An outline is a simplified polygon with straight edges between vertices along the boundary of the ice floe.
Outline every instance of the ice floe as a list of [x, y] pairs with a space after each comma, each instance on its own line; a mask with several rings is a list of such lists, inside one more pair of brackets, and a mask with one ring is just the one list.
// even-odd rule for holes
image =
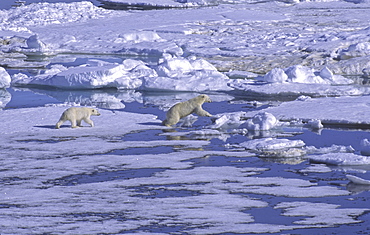
[[81, 66], [67, 68], [63, 66], [55, 66], [48, 70], [43, 74], [32, 76], [28, 76], [21, 73], [13, 75], [13, 85], [17, 86], [46, 87], [52, 87], [64, 89], [92, 89], [107, 88], [128, 89], [151, 90], [186, 91], [194, 91], [231, 90], [228, 86], [228, 78], [224, 75], [216, 70], [213, 66], [204, 60], [193, 57], [189, 59], [181, 58], [174, 58], [166, 56], [162, 63], [154, 67], [150, 67], [142, 61], [138, 60], [128, 59], [124, 60], [122, 64], [112, 63], [96, 60], [90, 60]]
[[326, 154], [309, 156], [310, 161], [317, 163], [325, 163], [331, 165], [349, 166], [368, 165], [370, 164], [370, 157], [358, 155], [354, 153], [328, 153]]
[[269, 157], [298, 157], [302, 156], [306, 154], [306, 150], [304, 149], [305, 143], [301, 140], [290, 140], [286, 139], [268, 138], [264, 138], [262, 139], [258, 139], [252, 140], [245, 142], [239, 144], [239, 146], [244, 148], [250, 150], [254, 151], [262, 156]]
[[347, 177], [351, 182], [355, 184], [366, 185], [370, 185], [370, 181], [368, 180], [363, 179], [359, 177], [351, 175], [347, 175]]
[[[339, 205], [323, 203], [299, 202], [283, 202], [275, 206], [276, 209], [284, 209], [283, 215], [288, 216], [301, 216], [308, 217], [293, 223], [302, 225], [307, 224], [318, 224], [326, 226], [330, 226], [334, 225], [338, 223], [358, 223], [359, 221], [353, 219], [353, 216], [358, 216], [368, 211], [368, 209], [348, 208], [339, 208]], [[308, 213], [307, 208], [313, 208]], [[331, 219], [335, 216], [335, 220]]]
[[0, 67], [0, 89], [8, 88], [9, 87], [11, 82], [11, 78], [10, 76], [4, 68]]
[[[315, 119], [317, 123], [313, 126], [319, 127], [321, 126], [318, 122], [319, 119], [323, 126], [328, 125], [366, 126], [370, 124], [370, 113], [369, 104], [370, 100], [369, 96], [350, 97], [344, 96], [342, 97], [332, 97], [320, 98], [304, 99], [304, 102], [300, 99], [293, 101], [285, 102], [278, 106], [265, 109], [264, 111], [270, 113], [275, 116], [278, 120], [283, 121], [301, 120], [307, 122]], [[255, 111], [253, 112], [248, 112], [246, 116], [252, 117], [259, 112]]]

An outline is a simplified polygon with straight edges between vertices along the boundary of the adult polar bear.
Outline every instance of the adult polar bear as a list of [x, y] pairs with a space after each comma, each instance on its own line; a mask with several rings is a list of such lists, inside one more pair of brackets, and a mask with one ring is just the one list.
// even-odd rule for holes
[[92, 127], [95, 126], [93, 122], [90, 118], [91, 115], [98, 116], [101, 114], [95, 109], [86, 107], [71, 107], [64, 111], [61, 116], [55, 127], [57, 129], [59, 129], [62, 124], [67, 120], [71, 122], [71, 127], [74, 128], [81, 126], [82, 119], [84, 121]]
[[205, 116], [209, 117], [213, 116], [202, 108], [203, 103], [207, 102], [211, 102], [211, 100], [206, 94], [202, 94], [198, 96], [187, 101], [181, 102], [176, 104], [170, 108], [166, 114], [166, 120], [163, 121], [162, 124], [169, 127], [176, 124], [182, 118], [194, 113], [200, 116]]

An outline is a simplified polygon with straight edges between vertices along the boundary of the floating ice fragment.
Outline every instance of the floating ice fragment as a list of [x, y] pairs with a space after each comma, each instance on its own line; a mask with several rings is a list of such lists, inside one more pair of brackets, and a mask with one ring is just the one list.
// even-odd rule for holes
[[270, 114], [272, 113], [263, 112], [257, 114], [250, 119], [246, 121], [246, 128], [249, 130], [255, 131], [258, 130], [269, 130], [276, 126], [278, 121], [277, 120], [274, 115]]
[[233, 113], [228, 113], [215, 115], [215, 116], [214, 124], [208, 127], [210, 128], [217, 129], [223, 129], [236, 128], [238, 127], [245, 122], [241, 120], [242, 118], [245, 114], [245, 112], [237, 112]]
[[346, 165], [350, 166], [363, 165], [369, 165], [370, 163], [370, 157], [363, 156], [352, 153], [326, 153], [328, 154], [319, 155], [309, 156], [309, 160], [312, 162], [319, 163], [325, 163], [331, 165]]
[[364, 208], [344, 208], [338, 209], [339, 205], [323, 203], [299, 202], [281, 202], [273, 208], [278, 209], [284, 209], [283, 215], [288, 216], [296, 216], [303, 217], [301, 216], [309, 217], [304, 219], [294, 222], [295, 224], [310, 225], [315, 225], [324, 227], [342, 224], [358, 223], [363, 222], [354, 218], [357, 216], [359, 216], [369, 210]]
[[255, 150], [259, 150], [263, 151], [268, 150], [275, 150], [291, 148], [299, 148], [305, 146], [305, 143], [301, 140], [290, 140], [286, 139], [268, 138], [263, 138], [265, 139], [261, 139], [251, 140], [246, 142], [240, 143], [240, 147], [241, 146], [247, 149]]
[[325, 147], [317, 148], [313, 146], [306, 146], [305, 150], [307, 151], [307, 154], [314, 154], [318, 155], [318, 154], [337, 153], [354, 153], [355, 151], [355, 149], [351, 146], [347, 146], [337, 145], [333, 144], [333, 145], [329, 147]]
[[5, 89], [0, 89], [0, 109], [4, 108], [6, 105], [6, 104], [10, 102], [11, 98], [11, 94]]
[[11, 81], [11, 77], [10, 76], [7, 72], [3, 67], [0, 67], [0, 89], [6, 88], [10, 86]]
[[333, 171], [328, 167], [324, 164], [312, 164], [312, 165], [304, 169], [298, 171], [301, 173], [309, 173], [313, 172], [318, 173], [325, 173]]
[[308, 121], [307, 126], [313, 129], [322, 129], [324, 127], [319, 119], [312, 119]]
[[368, 139], [363, 139], [361, 142], [361, 149], [360, 151], [362, 155], [366, 156], [370, 156], [370, 143]]
[[366, 185], [370, 185], [370, 180], [366, 180], [356, 176], [350, 175], [346, 175], [346, 176], [352, 183], [357, 184]]

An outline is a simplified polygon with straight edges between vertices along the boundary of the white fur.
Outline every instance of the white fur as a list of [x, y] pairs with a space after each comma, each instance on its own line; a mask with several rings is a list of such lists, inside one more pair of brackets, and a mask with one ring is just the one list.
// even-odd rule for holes
[[206, 95], [203, 94], [184, 102], [178, 103], [171, 107], [167, 113], [166, 114], [166, 120], [163, 121], [162, 124], [169, 127], [176, 124], [182, 118], [194, 113], [200, 116], [206, 116], [210, 117], [213, 116], [202, 108], [202, 104], [205, 102], [211, 102], [211, 99]]
[[93, 121], [90, 118], [91, 115], [99, 116], [100, 114], [96, 109], [85, 107], [71, 107], [64, 111], [59, 120], [56, 124], [56, 129], [59, 129], [62, 124], [66, 121], [70, 121], [71, 123], [71, 127], [74, 128], [80, 127], [81, 125], [82, 120], [89, 124], [92, 128], [94, 125]]

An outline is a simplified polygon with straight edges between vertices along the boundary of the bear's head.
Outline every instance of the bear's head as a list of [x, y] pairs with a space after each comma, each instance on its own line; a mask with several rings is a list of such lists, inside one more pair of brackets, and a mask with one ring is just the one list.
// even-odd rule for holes
[[204, 94], [200, 95], [197, 97], [199, 98], [204, 102], [202, 103], [208, 102], [212, 102], [209, 96]]
[[99, 111], [95, 109], [91, 109], [91, 115], [99, 116], [102, 115], [98, 112]]

